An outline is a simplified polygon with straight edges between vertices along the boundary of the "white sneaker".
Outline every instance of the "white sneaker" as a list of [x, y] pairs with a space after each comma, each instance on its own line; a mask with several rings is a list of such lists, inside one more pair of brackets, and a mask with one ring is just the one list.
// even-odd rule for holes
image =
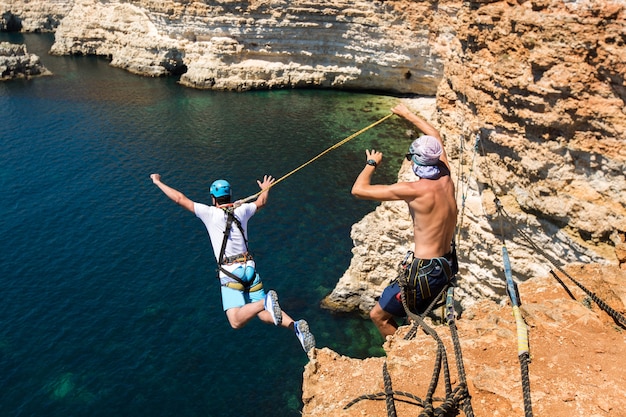
[[297, 320], [294, 324], [295, 333], [301, 344], [304, 350], [308, 354], [315, 346], [315, 339], [312, 333], [310, 332], [308, 324], [305, 320]]
[[264, 305], [264, 309], [269, 312], [272, 318], [275, 325], [278, 326], [282, 323], [282, 311], [278, 303], [278, 298], [277, 293], [273, 290], [269, 290], [265, 298]]

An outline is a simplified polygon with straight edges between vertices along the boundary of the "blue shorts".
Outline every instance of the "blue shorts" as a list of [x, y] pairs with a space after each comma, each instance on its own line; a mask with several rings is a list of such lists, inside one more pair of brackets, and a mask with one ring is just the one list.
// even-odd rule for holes
[[[259, 301], [264, 299], [266, 294], [263, 288], [257, 291], [249, 292], [231, 288], [221, 285], [221, 292], [223, 308], [224, 311], [233, 308], [241, 307], [248, 303]], [[249, 266], [245, 268], [241, 266], [232, 271], [232, 273], [247, 281], [252, 280], [251, 286], [257, 285], [261, 282], [261, 278], [254, 268]], [[246, 276], [244, 278], [244, 272]]]

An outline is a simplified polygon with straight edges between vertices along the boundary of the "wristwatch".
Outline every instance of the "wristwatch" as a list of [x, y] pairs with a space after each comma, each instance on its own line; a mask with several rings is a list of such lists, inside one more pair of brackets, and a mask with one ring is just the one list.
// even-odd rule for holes
[[375, 160], [371, 159], [370, 159], [366, 161], [366, 164], [374, 167], [377, 167], [377, 164]]

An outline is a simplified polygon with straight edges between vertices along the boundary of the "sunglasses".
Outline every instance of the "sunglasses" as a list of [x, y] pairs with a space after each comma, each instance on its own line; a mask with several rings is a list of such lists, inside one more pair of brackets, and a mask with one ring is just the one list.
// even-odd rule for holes
[[411, 161], [413, 156], [421, 156], [420, 154], [414, 153], [407, 153], [405, 156], [407, 161]]

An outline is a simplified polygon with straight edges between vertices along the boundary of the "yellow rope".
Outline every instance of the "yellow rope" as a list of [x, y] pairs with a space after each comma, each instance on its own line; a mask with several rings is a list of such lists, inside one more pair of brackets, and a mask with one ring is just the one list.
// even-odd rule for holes
[[394, 113], [390, 113], [377, 121], [362, 129], [356, 132], [344, 139], [330, 147], [313, 158], [286, 174], [282, 178], [278, 179], [269, 187], [254, 194], [242, 200], [237, 201], [234, 205], [239, 205], [243, 203], [251, 201], [258, 197], [261, 193], [270, 188], [274, 186], [295, 173], [313, 162], [329, 152], [337, 148], [370, 129], [381, 123], [390, 117], [394, 115]]

